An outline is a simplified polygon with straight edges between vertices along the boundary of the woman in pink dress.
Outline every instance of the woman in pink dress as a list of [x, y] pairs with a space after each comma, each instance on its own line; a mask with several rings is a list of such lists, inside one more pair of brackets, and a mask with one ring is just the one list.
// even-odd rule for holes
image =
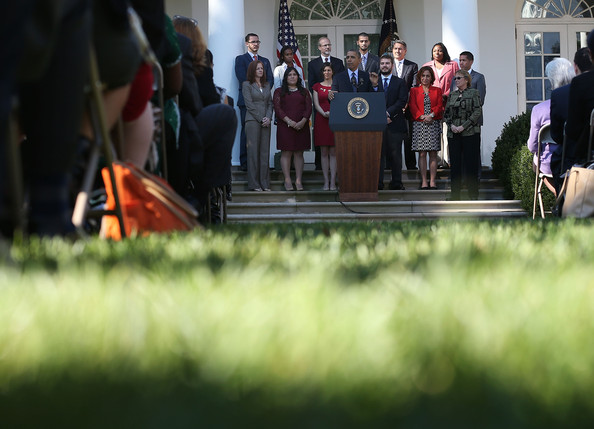
[[334, 136], [329, 127], [330, 103], [328, 99], [328, 94], [331, 89], [333, 75], [334, 73], [331, 63], [325, 63], [322, 69], [322, 74], [324, 78], [322, 82], [314, 84], [313, 88], [313, 101], [316, 112], [314, 126], [314, 138], [315, 146], [320, 146], [321, 156], [321, 165], [324, 178], [324, 185], [323, 190], [336, 190], [336, 157], [334, 143]]
[[287, 191], [292, 191], [293, 187], [290, 173], [291, 159], [293, 158], [296, 174], [295, 186], [298, 191], [303, 190], [302, 177], [304, 163], [303, 152], [311, 147], [309, 120], [312, 110], [312, 102], [310, 93], [302, 84], [300, 76], [294, 67], [287, 67], [283, 79], [281, 87], [275, 90], [273, 100], [275, 112], [278, 120], [277, 129], [277, 147], [281, 152], [281, 165], [284, 177], [284, 186]]

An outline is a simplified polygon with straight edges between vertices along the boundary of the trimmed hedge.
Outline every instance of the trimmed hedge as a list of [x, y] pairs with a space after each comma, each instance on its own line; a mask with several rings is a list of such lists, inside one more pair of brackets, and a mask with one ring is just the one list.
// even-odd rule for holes
[[[522, 202], [522, 206], [526, 211], [531, 213], [533, 209], [534, 189], [534, 185], [536, 177], [532, 167], [533, 163], [533, 155], [525, 146], [515, 152], [510, 164], [510, 176], [514, 197]], [[555, 199], [552, 193], [543, 185], [542, 193], [543, 199], [543, 204], [545, 211], [551, 209], [555, 203]]]
[[509, 119], [511, 120], [504, 125], [501, 134], [496, 140], [496, 146], [492, 156], [492, 168], [504, 187], [504, 197], [508, 199], [513, 199], [514, 195], [511, 178], [512, 158], [522, 147], [526, 147], [526, 143], [529, 137], [530, 115], [527, 111], [523, 113]]

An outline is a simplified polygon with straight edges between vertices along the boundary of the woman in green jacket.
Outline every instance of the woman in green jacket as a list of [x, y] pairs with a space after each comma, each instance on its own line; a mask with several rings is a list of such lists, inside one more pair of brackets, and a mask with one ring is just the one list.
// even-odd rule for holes
[[463, 175], [467, 186], [469, 199], [478, 200], [479, 181], [478, 177], [480, 142], [480, 132], [479, 119], [482, 113], [479, 91], [470, 87], [471, 77], [467, 71], [459, 70], [455, 75], [456, 90], [450, 93], [445, 109], [444, 118], [447, 125], [450, 156], [451, 174], [451, 200], [459, 200]]

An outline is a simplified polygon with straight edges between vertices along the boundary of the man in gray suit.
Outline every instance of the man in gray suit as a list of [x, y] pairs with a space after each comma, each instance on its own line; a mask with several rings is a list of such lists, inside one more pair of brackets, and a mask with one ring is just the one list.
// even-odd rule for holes
[[[459, 61], [460, 69], [468, 72], [471, 77], [471, 88], [477, 89], [479, 91], [481, 107], [483, 106], [486, 94], [486, 83], [484, 75], [473, 69], [472, 68], [474, 57], [472, 53], [468, 51], [465, 51], [459, 54]], [[483, 117], [481, 113], [479, 120], [479, 126], [483, 126]], [[452, 80], [452, 91], [456, 90], [455, 80]], [[482, 164], [480, 159], [481, 153], [479, 149], [479, 166], [483, 165]], [[479, 178], [480, 180], [481, 169], [479, 167]]]
[[357, 43], [361, 57], [361, 62], [359, 66], [359, 70], [362, 70], [368, 73], [370, 72], [379, 73], [379, 57], [369, 52], [369, 47], [370, 43], [368, 33], [363, 32], [358, 35]]
[[[393, 42], [391, 47], [394, 60], [393, 74], [398, 77], [404, 80], [409, 91], [412, 86], [417, 86], [416, 77], [418, 70], [418, 64], [405, 58], [407, 51], [407, 45], [405, 41], [401, 40], [397, 40]], [[404, 140], [404, 157], [407, 170], [417, 170], [417, 164], [416, 155], [412, 150], [412, 119], [407, 106], [405, 114], [409, 127], [408, 132]], [[387, 163], [391, 169], [391, 160], [387, 158]]]

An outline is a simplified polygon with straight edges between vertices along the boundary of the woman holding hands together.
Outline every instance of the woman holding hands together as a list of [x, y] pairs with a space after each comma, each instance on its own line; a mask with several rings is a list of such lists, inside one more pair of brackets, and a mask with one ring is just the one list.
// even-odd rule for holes
[[320, 146], [321, 156], [321, 165], [324, 178], [324, 185], [323, 190], [336, 190], [336, 171], [337, 167], [334, 143], [334, 135], [329, 127], [330, 105], [328, 98], [331, 89], [333, 74], [333, 66], [329, 63], [325, 63], [322, 69], [322, 74], [324, 78], [322, 82], [314, 84], [313, 88], [313, 101], [316, 112], [314, 131], [314, 138], [315, 146]]
[[261, 61], [252, 61], [248, 67], [246, 78], [242, 85], [242, 90], [247, 111], [245, 124], [247, 157], [247, 167], [248, 189], [255, 191], [270, 191], [269, 162], [270, 139], [272, 111], [273, 106], [264, 66]]
[[[409, 99], [409, 107], [413, 121], [412, 150], [419, 152], [419, 167], [422, 181], [420, 189], [424, 190], [431, 189], [437, 189], [436, 183], [437, 167], [437, 153], [441, 146], [441, 134], [442, 130], [441, 121], [443, 114], [443, 98], [441, 88], [434, 86], [435, 76], [431, 67], [423, 65], [417, 74], [417, 80], [419, 86], [411, 88]], [[429, 154], [429, 163], [430, 177], [429, 186], [427, 182], [427, 154]]]
[[288, 67], [285, 72], [281, 88], [275, 89], [273, 100], [275, 112], [278, 119], [277, 134], [277, 147], [281, 152], [281, 165], [284, 177], [284, 186], [287, 191], [292, 191], [293, 187], [290, 172], [291, 160], [293, 157], [296, 175], [295, 186], [298, 191], [303, 190], [302, 179], [304, 164], [303, 151], [309, 149], [311, 144], [309, 125], [309, 120], [312, 110], [312, 101], [309, 91], [303, 87], [300, 76], [294, 67]]

